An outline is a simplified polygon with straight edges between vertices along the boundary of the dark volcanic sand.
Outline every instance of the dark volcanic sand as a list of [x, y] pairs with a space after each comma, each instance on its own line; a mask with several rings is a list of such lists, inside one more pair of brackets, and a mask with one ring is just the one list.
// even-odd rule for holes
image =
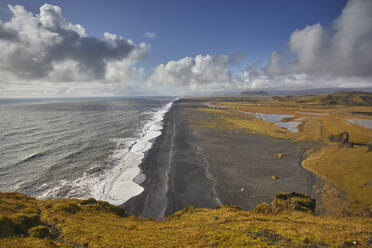
[[165, 117], [164, 133], [158, 137], [155, 144], [150, 150], [141, 166], [142, 171], [146, 176], [146, 180], [140, 185], [144, 187], [144, 191], [141, 194], [130, 199], [123, 206], [128, 212], [137, 216], [147, 217], [160, 220], [178, 210], [191, 205], [197, 207], [214, 208], [219, 205], [212, 192], [212, 181], [205, 176], [206, 166], [205, 158], [198, 152], [195, 140], [187, 124], [180, 114], [180, 108], [175, 104]]
[[[300, 166], [303, 152], [310, 148], [312, 144], [307, 143], [293, 143], [289, 140], [254, 134], [203, 128], [193, 123], [214, 117], [210, 115], [199, 111], [194, 108], [181, 105], [179, 101], [166, 116], [164, 133], [158, 138], [142, 164], [141, 168], [147, 179], [141, 184], [145, 190], [138, 196], [132, 198], [123, 205], [128, 212], [138, 216], [154, 218], [160, 220], [178, 210], [191, 205], [197, 207], [213, 208], [222, 204], [229, 204], [236, 205], [244, 209], [251, 209], [263, 201], [270, 202], [277, 192], [305, 192], [315, 197], [313, 190], [313, 184], [319, 184], [319, 179], [313, 174]], [[286, 153], [286, 157], [279, 159], [273, 157], [279, 153]], [[278, 179], [273, 181], [272, 177], [277, 175]]]

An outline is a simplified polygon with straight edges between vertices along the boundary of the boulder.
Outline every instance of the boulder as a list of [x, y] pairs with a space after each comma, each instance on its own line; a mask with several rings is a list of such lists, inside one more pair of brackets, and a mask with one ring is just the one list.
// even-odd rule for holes
[[368, 152], [372, 151], [372, 139], [367, 145], [367, 152]]
[[341, 133], [340, 136], [340, 143], [345, 145], [349, 143], [349, 138], [350, 136], [348, 132], [345, 131]]
[[348, 132], [346, 131], [343, 132], [337, 135], [332, 135], [328, 136], [328, 140], [332, 142], [336, 142], [340, 144], [341, 145], [343, 145], [348, 148], [352, 148], [354, 145], [354, 143], [350, 141], [350, 136]]
[[264, 203], [258, 205], [253, 211], [258, 213], [269, 214], [277, 214], [282, 212], [295, 211], [306, 212], [314, 214], [316, 204], [316, 200], [305, 194], [293, 192], [291, 193], [278, 193], [270, 204]]

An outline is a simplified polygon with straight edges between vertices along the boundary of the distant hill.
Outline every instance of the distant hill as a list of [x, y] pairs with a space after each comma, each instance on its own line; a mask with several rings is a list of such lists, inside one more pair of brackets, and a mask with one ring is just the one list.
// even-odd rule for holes
[[269, 94], [268, 92], [264, 91], [245, 91], [241, 92], [241, 95], [244, 96], [268, 96]]
[[332, 105], [360, 106], [372, 106], [372, 93], [366, 92], [348, 91], [350, 92], [340, 92], [332, 94], [322, 95], [295, 96], [274, 96], [273, 99], [281, 102], [285, 102], [294, 101], [300, 103], [309, 104]]

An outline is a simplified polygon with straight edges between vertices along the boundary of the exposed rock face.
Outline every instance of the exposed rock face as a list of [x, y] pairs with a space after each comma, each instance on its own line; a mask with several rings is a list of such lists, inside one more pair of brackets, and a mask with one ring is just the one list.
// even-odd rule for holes
[[367, 145], [367, 152], [368, 152], [372, 151], [372, 139]]
[[264, 203], [258, 205], [253, 211], [260, 213], [269, 214], [271, 213], [276, 214], [282, 212], [291, 211], [295, 211], [308, 212], [314, 214], [316, 204], [316, 200], [305, 194], [293, 192], [291, 193], [278, 193], [270, 204]]
[[346, 131], [343, 132], [337, 135], [331, 135], [328, 137], [329, 141], [334, 142], [336, 142], [340, 144], [345, 146], [346, 147], [350, 148], [354, 146], [354, 143], [350, 141], [350, 136], [348, 132]]
[[345, 145], [349, 143], [349, 133], [345, 131], [346, 132], [344, 132], [340, 134], [341, 138], [340, 143]]

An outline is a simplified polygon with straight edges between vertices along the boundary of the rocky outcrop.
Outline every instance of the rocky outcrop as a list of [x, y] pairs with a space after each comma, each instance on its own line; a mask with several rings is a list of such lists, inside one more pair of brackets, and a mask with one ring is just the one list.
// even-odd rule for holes
[[351, 142], [349, 133], [346, 131], [343, 132], [337, 135], [331, 135], [328, 137], [329, 141], [334, 142], [336, 142], [343, 146], [348, 147], [350, 148], [354, 146], [354, 144], [355, 143]]
[[367, 145], [367, 152], [368, 152], [372, 151], [372, 139]]
[[314, 214], [316, 204], [316, 200], [305, 194], [293, 192], [291, 193], [278, 193], [270, 204], [264, 203], [257, 205], [253, 211], [258, 213], [267, 214], [277, 214], [283, 212], [293, 211], [297, 211], [306, 212]]

